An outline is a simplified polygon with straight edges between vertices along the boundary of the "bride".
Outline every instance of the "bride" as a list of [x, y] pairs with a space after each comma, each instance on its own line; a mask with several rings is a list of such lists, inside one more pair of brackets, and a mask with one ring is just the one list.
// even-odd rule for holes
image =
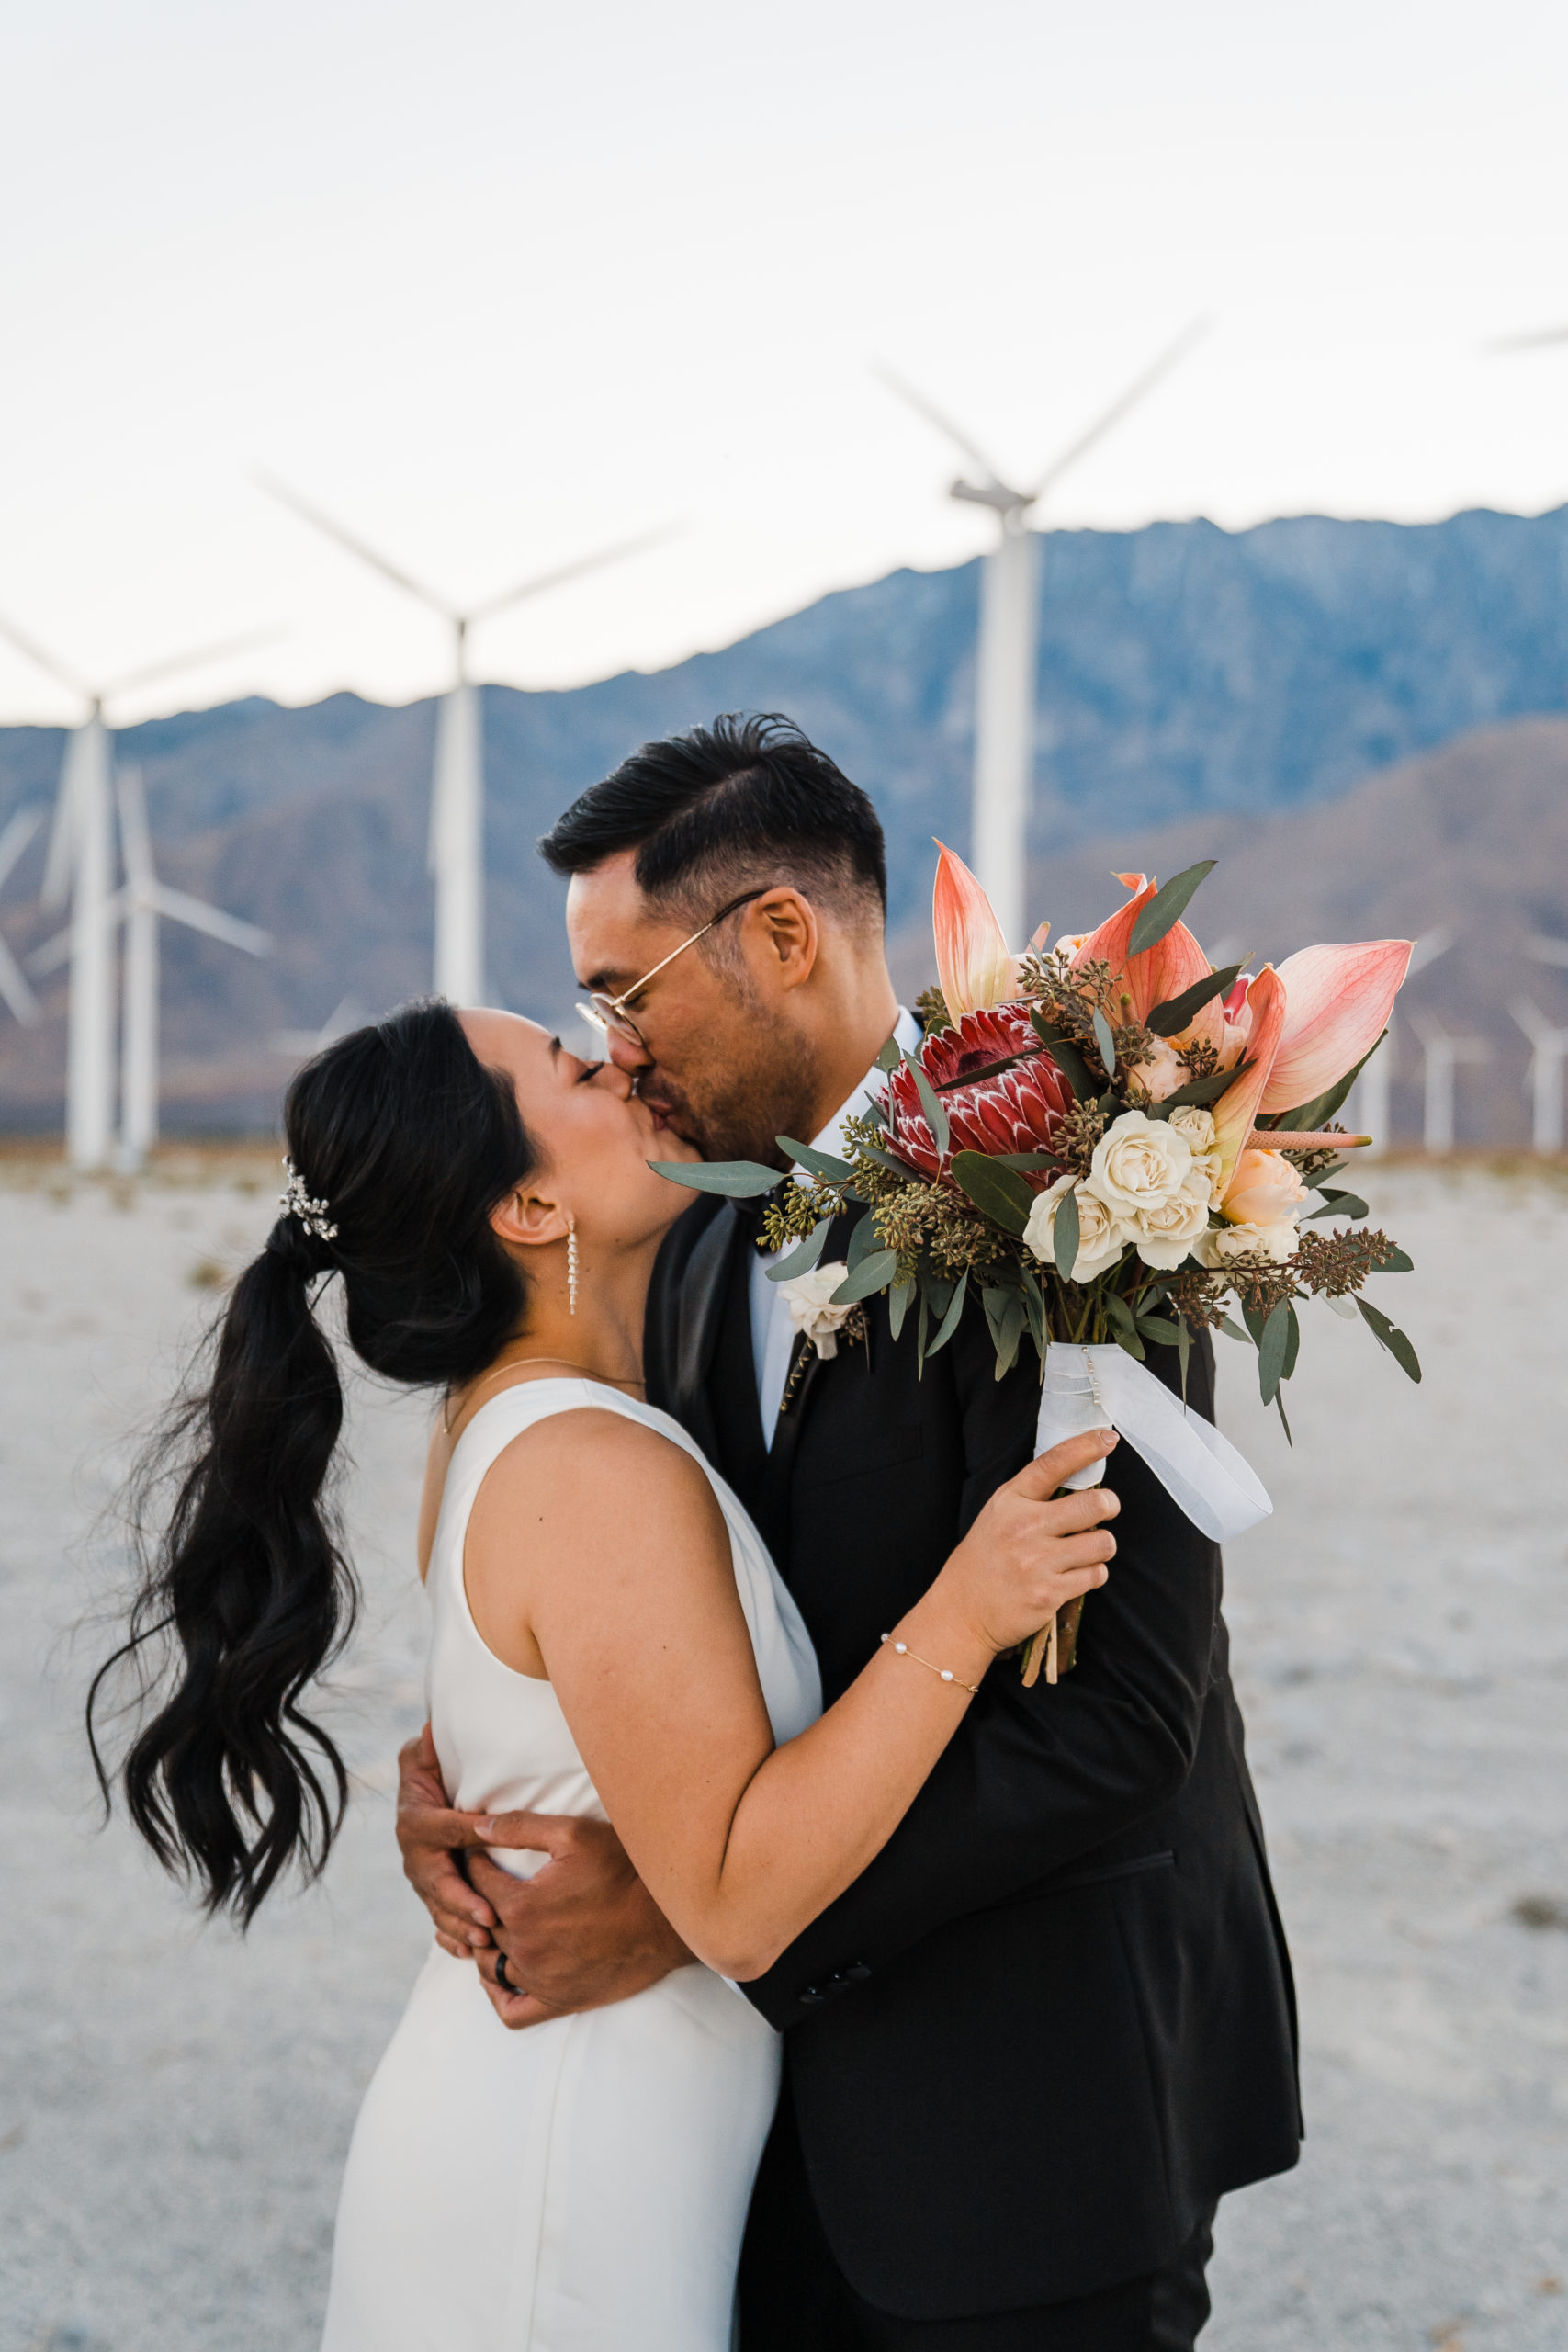
[[[581, 1062], [527, 1020], [415, 1004], [333, 1044], [294, 1080], [285, 1114], [291, 1165], [282, 1216], [230, 1296], [208, 1387], [178, 1408], [163, 1459], [180, 1464], [178, 1492], [118, 1659], [173, 1631], [165, 1679], [120, 1770], [131, 1818], [167, 1867], [194, 1872], [209, 1904], [247, 1923], [287, 1867], [322, 1868], [347, 1795], [343, 1762], [301, 1702], [349, 1630], [354, 1589], [326, 1497], [344, 1404], [333, 1351], [313, 1313], [321, 1276], [340, 1276], [348, 1340], [373, 1371], [440, 1395], [418, 1541], [432, 1611], [428, 1710], [451, 1802], [482, 1813], [525, 1807], [609, 1817], [643, 1880], [692, 1952], [692, 1962], [627, 2001], [508, 2033], [472, 1964], [433, 1949], [364, 2101], [347, 2163], [336, 2233], [324, 2352], [726, 2352], [745, 2209], [778, 2087], [778, 2038], [728, 1980], [753, 1977], [878, 1854], [953, 1732], [992, 1659], [1106, 1577], [1115, 1498], [1100, 1489], [1048, 1501], [1064, 1476], [1107, 1450], [1103, 1430], [1058, 1447], [998, 1490], [928, 1591], [826, 1714], [806, 1631], [744, 1510], [675, 1422], [640, 1400], [643, 1303], [657, 1247], [690, 1196], [647, 1164], [682, 1151], [613, 1067]], [[498, 1863], [525, 1872], [541, 1858], [494, 1849]]]

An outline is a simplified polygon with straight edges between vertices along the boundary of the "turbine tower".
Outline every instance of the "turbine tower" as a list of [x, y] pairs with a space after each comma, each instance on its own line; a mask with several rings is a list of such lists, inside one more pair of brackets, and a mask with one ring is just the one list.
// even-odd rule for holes
[[1553, 1025], [1530, 1000], [1520, 997], [1509, 1006], [1513, 1017], [1533, 1046], [1529, 1073], [1532, 1090], [1532, 1148], [1538, 1154], [1553, 1155], [1562, 1152], [1564, 1135], [1563, 1063], [1568, 1057], [1568, 1028]]
[[1480, 1063], [1490, 1057], [1491, 1048], [1485, 1038], [1452, 1035], [1433, 1013], [1412, 1014], [1411, 1019], [1423, 1046], [1425, 1091], [1423, 1147], [1428, 1154], [1445, 1155], [1454, 1149], [1455, 1069], [1460, 1063]]
[[302, 519], [442, 617], [453, 631], [454, 677], [438, 710], [429, 842], [429, 866], [435, 885], [434, 991], [457, 1006], [484, 1002], [483, 740], [481, 702], [468, 668], [468, 636], [472, 626], [533, 596], [637, 552], [668, 536], [664, 529], [613, 545], [534, 577], [461, 612], [285, 483], [265, 472], [254, 476], [259, 486]]
[[[23, 1025], [33, 1025], [40, 1016], [39, 1003], [26, 978], [5, 942], [0, 937], [0, 994], [17, 1020]], [[0, 888], [10, 876], [42, 821], [41, 811], [31, 809], [17, 811], [0, 832]]]
[[0, 617], [0, 632], [27, 657], [86, 703], [86, 717], [67, 741], [40, 897], [46, 909], [71, 908], [70, 931], [29, 960], [35, 972], [70, 960], [67, 1091], [67, 1154], [71, 1166], [83, 1173], [107, 1166], [112, 1154], [116, 1097], [114, 927], [121, 911], [114, 898], [114, 827], [111, 737], [104, 717], [106, 702], [116, 695], [254, 644], [254, 636], [204, 648], [141, 669], [100, 687], [89, 684], [7, 619]]
[[126, 879], [122, 899], [126, 926], [121, 1078], [120, 1164], [129, 1170], [141, 1168], [159, 1136], [159, 920], [174, 921], [255, 956], [269, 954], [272, 943], [268, 933], [161, 883], [156, 875], [141, 769], [127, 765], [116, 776], [120, 840]]
[[1026, 934], [1028, 831], [1034, 742], [1041, 537], [1029, 517], [1049, 491], [1145, 398], [1210, 329], [1208, 320], [1194, 321], [1026, 490], [1010, 485], [969, 435], [909, 384], [885, 368], [876, 370], [884, 382], [960, 449], [979, 479], [955, 478], [948, 494], [959, 502], [990, 507], [998, 516], [1000, 536], [982, 571], [977, 650], [972, 861], [1009, 943], [1021, 947]]

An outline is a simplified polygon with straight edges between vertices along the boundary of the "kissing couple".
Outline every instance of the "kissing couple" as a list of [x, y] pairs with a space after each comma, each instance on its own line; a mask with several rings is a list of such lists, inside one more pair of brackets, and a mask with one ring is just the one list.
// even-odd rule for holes
[[[332, 1044], [290, 1085], [284, 1214], [231, 1295], [204, 1385], [183, 1405], [184, 1482], [131, 1623], [130, 1643], [170, 1638], [166, 1675], [121, 1767], [131, 1816], [160, 1855], [245, 1924], [289, 1865], [323, 1866], [346, 1792], [343, 1763], [305, 1702], [348, 1627], [354, 1587], [327, 1499], [344, 1400], [321, 1295], [335, 1275], [346, 1341], [373, 1372], [431, 1391], [434, 1410], [417, 1548], [431, 1605], [427, 1733], [405, 1753], [400, 1835], [438, 1933], [358, 2115], [338, 2216], [324, 2352], [1187, 2352], [1208, 2314], [1205, 2267], [1220, 2195], [1293, 2165], [1300, 2141], [1292, 1983], [1228, 1670], [1219, 1557], [1130, 1448], [1101, 1429], [1032, 1459], [1039, 1389], [1032, 1358], [1000, 1377], [979, 1317], [924, 1363], [878, 1297], [828, 1339], [810, 1337], [771, 1274], [756, 1204], [687, 1190], [649, 1163], [747, 1158], [786, 1169], [780, 1136], [830, 1150], [875, 1083], [879, 1050], [919, 1042], [884, 961], [884, 838], [869, 798], [784, 719], [733, 717], [643, 749], [570, 807], [541, 845], [568, 888], [570, 952], [607, 1035], [597, 1063], [516, 1015], [420, 1002]], [[1070, 1600], [1094, 1590], [1071, 1676], [1025, 1688], [1011, 1652]], [[1203, 1334], [1189, 1366], [1188, 1400], [1213, 1419], [1213, 1355]], [[1101, 1487], [1060, 1494], [1065, 1478], [1110, 1453]]]

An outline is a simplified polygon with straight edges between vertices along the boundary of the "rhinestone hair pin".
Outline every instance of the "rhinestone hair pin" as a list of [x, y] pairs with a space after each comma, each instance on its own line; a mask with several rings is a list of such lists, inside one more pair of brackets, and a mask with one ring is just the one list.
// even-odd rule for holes
[[279, 1204], [285, 1216], [296, 1216], [311, 1235], [322, 1241], [334, 1240], [339, 1231], [336, 1223], [329, 1221], [327, 1202], [310, 1198], [302, 1178], [289, 1158], [285, 1158], [283, 1164], [287, 1180], [285, 1191], [279, 1195]]

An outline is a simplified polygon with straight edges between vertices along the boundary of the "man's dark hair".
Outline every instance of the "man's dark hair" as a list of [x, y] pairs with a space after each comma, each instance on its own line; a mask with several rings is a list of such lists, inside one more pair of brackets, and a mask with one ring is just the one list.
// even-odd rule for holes
[[727, 898], [754, 883], [786, 882], [852, 919], [874, 889], [884, 911], [886, 896], [884, 835], [872, 801], [792, 721], [778, 714], [725, 714], [708, 727], [644, 745], [606, 778], [583, 793], [540, 842], [540, 852], [556, 873], [569, 876], [591, 870], [614, 854], [636, 849], [635, 878], [645, 894], [698, 922]]

